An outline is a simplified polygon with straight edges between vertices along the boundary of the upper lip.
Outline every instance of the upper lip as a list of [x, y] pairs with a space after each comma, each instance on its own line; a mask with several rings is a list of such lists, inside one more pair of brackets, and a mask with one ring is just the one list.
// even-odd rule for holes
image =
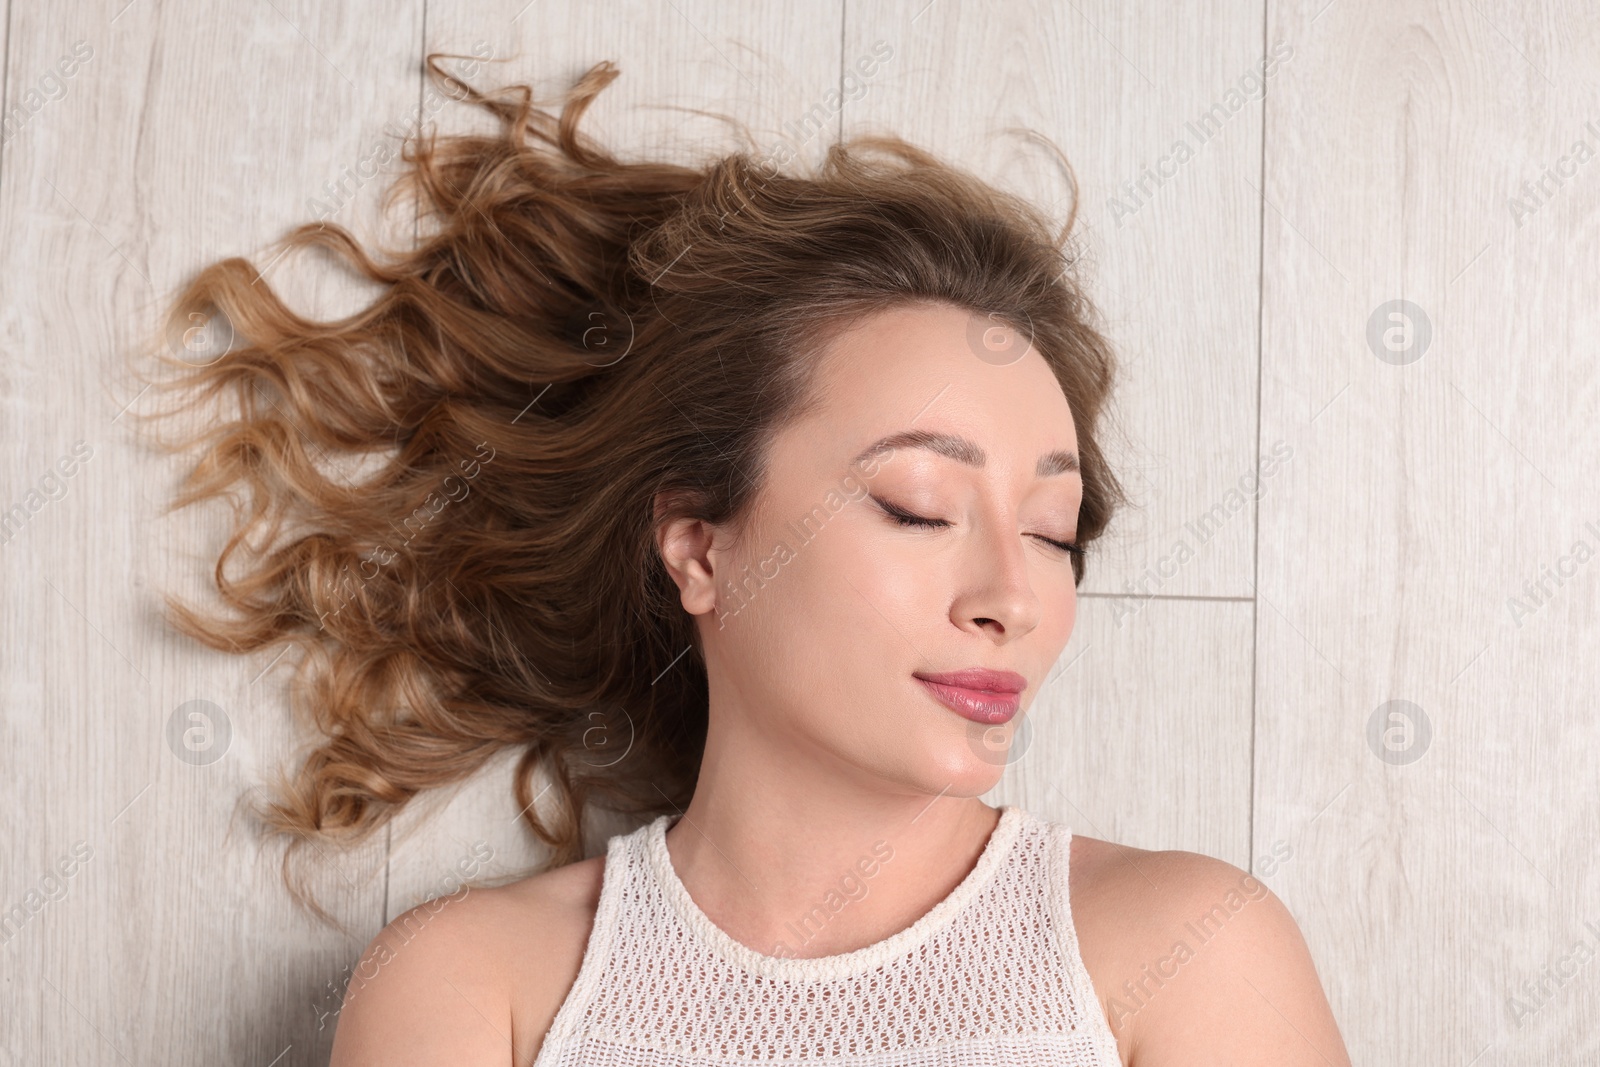
[[970, 668], [958, 671], [945, 673], [917, 672], [914, 676], [938, 684], [970, 690], [1003, 693], [1019, 693], [1027, 686], [1026, 678], [1014, 672], [975, 668]]

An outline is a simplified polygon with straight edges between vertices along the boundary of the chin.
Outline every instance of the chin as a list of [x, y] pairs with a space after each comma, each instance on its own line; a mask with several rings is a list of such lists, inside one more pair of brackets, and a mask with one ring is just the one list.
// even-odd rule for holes
[[1007, 766], [1003, 752], [997, 757], [970, 746], [963, 733], [951, 743], [943, 746], [941, 751], [930, 753], [917, 775], [917, 785], [930, 795], [963, 798], [977, 798], [990, 791], [1001, 779]]

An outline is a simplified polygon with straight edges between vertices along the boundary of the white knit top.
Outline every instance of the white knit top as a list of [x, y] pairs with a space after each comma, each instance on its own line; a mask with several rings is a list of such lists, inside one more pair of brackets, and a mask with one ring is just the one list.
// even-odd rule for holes
[[[533, 1067], [705, 1067], [789, 1060], [856, 1067], [1120, 1067], [1120, 1057], [1079, 952], [1068, 896], [1069, 828], [1008, 804], [974, 867], [948, 896], [908, 927], [866, 948], [815, 958], [765, 955], [739, 943], [711, 922], [689, 895], [672, 866], [664, 835], [676, 817], [666, 815], [608, 841], [598, 907], [576, 980], [554, 1019]], [[831, 908], [848, 907], [846, 899], [834, 893]]]

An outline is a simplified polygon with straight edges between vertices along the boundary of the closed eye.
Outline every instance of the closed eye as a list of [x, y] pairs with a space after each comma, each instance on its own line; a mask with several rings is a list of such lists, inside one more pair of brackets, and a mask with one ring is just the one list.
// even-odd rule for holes
[[[920, 517], [875, 496], [872, 498], [886, 514], [902, 526], [924, 528], [937, 528], [946, 527], [951, 524], [945, 520]], [[1048, 544], [1067, 553], [1069, 557], [1083, 554], [1083, 549], [1075, 543], [1061, 541], [1040, 535], [1031, 535]]]
[[924, 518], [920, 515], [913, 515], [902, 507], [895, 507], [884, 499], [874, 496], [873, 501], [901, 526], [929, 526], [933, 528], [951, 525], [941, 518]]
[[1075, 543], [1060, 541], [1045, 537], [1042, 535], [1035, 535], [1051, 545], [1068, 553], [1069, 557], [1083, 555], [1084, 551], [1080, 546]]

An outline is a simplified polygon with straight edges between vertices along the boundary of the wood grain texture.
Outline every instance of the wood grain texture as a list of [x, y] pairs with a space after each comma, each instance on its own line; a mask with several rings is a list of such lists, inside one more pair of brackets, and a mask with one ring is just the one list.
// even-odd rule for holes
[[[427, 50], [494, 57], [470, 76], [480, 86], [523, 80], [552, 97], [601, 58], [623, 69], [585, 121], [623, 156], [701, 160], [734, 145], [718, 111], [814, 163], [834, 136], [882, 130], [903, 134], [1064, 216], [1073, 194], [1050, 154], [1005, 130], [1025, 126], [1051, 137], [1076, 168], [1086, 281], [1126, 367], [1109, 447], [1136, 500], [1091, 561], [1074, 634], [991, 802], [1019, 801], [1095, 838], [1208, 853], [1256, 872], [1300, 921], [1355, 1061], [1515, 1065], [1593, 1061], [1600, 1053], [1600, 888], [1600, 726], [1591, 710], [1600, 622], [1600, 377], [1596, 371], [1600, 105], [1592, 72], [1600, 19], [1575, 0], [1519, 5], [1198, 0], [1183, 4], [774, 3], [518, 0], [260, 5], [71, 0], [12, 9], [0, 29], [6, 71], [0, 163], [0, 520], [0, 791], [13, 813], [0, 846], [0, 1063], [325, 1064], [343, 986], [366, 938], [413, 904], [457, 888], [464, 862], [491, 883], [538, 861], [510, 794], [511, 753], [450, 793], [426, 798], [364, 850], [330, 858], [317, 889], [351, 934], [318, 927], [295, 910], [234, 800], [295, 753], [281, 662], [205, 654], [159, 625], [161, 591], [201, 602], [225, 513], [162, 514], [182, 469], [136, 440], [124, 411], [139, 394], [122, 361], [188, 272], [222, 255], [247, 254], [291, 305], [322, 315], [355, 307], [369, 291], [310, 260], [272, 261], [269, 243], [295, 223], [326, 216], [393, 244], [409, 240], [413, 220], [375, 207], [399, 161], [384, 148], [419, 119], [449, 133], [488, 121], [437, 96], [422, 75]], [[596, 813], [586, 826], [590, 855], [626, 826]], [[893, 54], [859, 72], [878, 41]]]
[[[374, 130], [349, 116], [400, 114], [417, 97], [421, 4], [334, 5], [279, 0], [243, 16], [221, 5], [97, 2], [11, 9], [5, 104], [12, 106], [79, 40], [92, 49], [59, 96], [28, 119], [0, 157], [0, 226], [4, 233], [4, 502], [20, 501], [79, 440], [88, 452], [56, 498], [31, 513], [0, 550], [5, 597], [3, 774], [8, 821], [2, 906], [27, 917], [0, 950], [7, 1010], [0, 1014], [0, 1063], [325, 1063], [333, 1028], [318, 1024], [325, 991], [361, 946], [303, 918], [279, 886], [277, 851], [259, 847], [233, 801], [292, 750], [280, 663], [203, 653], [159, 625], [159, 593], [168, 589], [198, 601], [222, 532], [220, 511], [162, 514], [181, 470], [139, 442], [125, 410], [139, 394], [126, 363], [167, 296], [201, 263], [229, 253], [252, 255], [308, 214], [308, 199], [368, 149]], [[317, 885], [334, 914], [360, 927], [381, 915], [383, 842], [335, 862]], [[328, 307], [357, 294], [298, 273], [282, 292], [302, 308]], [[86, 855], [67, 878], [52, 874], [77, 846]]]
[[[1257, 645], [1255, 854], [1286, 841], [1294, 855], [1269, 882], [1293, 907], [1314, 946], [1355, 1062], [1589, 1063], [1600, 1049], [1600, 987], [1593, 964], [1526, 991], [1580, 939], [1597, 946], [1596, 777], [1596, 594], [1600, 568], [1558, 560], [1582, 541], [1600, 548], [1595, 365], [1596, 216], [1600, 168], [1550, 184], [1535, 210], [1524, 187], [1581, 139], [1600, 149], [1589, 61], [1596, 41], [1593, 11], [1576, 5], [1273, 5], [1269, 37], [1293, 42], [1298, 52], [1267, 102], [1261, 439], [1291, 441], [1295, 456], [1261, 509]], [[1546, 569], [1571, 573], [1529, 594]]]
[[1084, 598], [1069, 646], [1029, 714], [1031, 734], [1015, 747], [1014, 766], [995, 792], [1069, 825], [1075, 833], [1148, 849], [1184, 849], [1216, 856], [1243, 868], [1249, 867], [1251, 608], [1246, 602], [1157, 598], [1136, 619], [1121, 613], [1122, 605], [1110, 598]]

